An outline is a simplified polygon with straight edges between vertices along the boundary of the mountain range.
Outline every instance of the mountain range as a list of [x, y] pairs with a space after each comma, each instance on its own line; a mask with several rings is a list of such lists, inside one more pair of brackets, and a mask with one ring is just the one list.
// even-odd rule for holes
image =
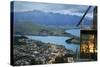
[[[50, 12], [44, 12], [36, 10], [32, 11], [22, 12], [12, 12], [13, 14], [14, 23], [13, 21], [14, 25], [14, 34], [32, 34], [37, 35], [39, 32], [40, 31], [43, 29], [48, 30], [50, 32], [63, 33], [61, 32], [65, 29], [76, 27], [74, 26], [78, 24], [77, 23], [80, 21], [81, 17], [80, 16], [72, 15], [68, 15], [56, 13]], [[83, 23], [84, 21], [86, 25], [90, 25], [92, 21], [92, 20], [88, 18], [84, 18]]]
[[[14, 14], [14, 23], [23, 22], [27, 22], [25, 21], [39, 24], [48, 25], [53, 25], [56, 26], [54, 25], [58, 26], [56, 25], [60, 26], [59, 25], [63, 26], [64, 25], [77, 25], [81, 18], [81, 16], [72, 15], [68, 15], [57, 13], [49, 12], [45, 12], [37, 10], [32, 10], [34, 11], [19, 12], [13, 12]], [[86, 22], [83, 24], [87, 25], [90, 25], [92, 21], [92, 20], [86, 17], [85, 17], [83, 21], [84, 22]]]

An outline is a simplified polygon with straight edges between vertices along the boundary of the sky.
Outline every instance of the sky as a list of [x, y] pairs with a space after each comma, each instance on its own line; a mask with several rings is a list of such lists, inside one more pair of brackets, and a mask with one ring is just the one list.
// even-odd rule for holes
[[[60, 4], [50, 3], [46, 3], [34, 2], [30, 2], [26, 1], [28, 2], [24, 1], [14, 1], [14, 12], [19, 12], [32, 11], [37, 10], [45, 12], [60, 13], [58, 14], [70, 15], [83, 16], [83, 15], [89, 6], [90, 5], [78, 5], [64, 4]], [[93, 10], [94, 6], [92, 6], [92, 7], [87, 14], [86, 17], [91, 18], [93, 18]]]

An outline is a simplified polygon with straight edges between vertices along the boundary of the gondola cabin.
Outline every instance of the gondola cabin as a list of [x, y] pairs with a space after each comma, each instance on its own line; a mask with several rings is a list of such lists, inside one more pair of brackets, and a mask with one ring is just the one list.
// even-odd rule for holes
[[81, 30], [81, 39], [80, 52], [80, 57], [86, 59], [93, 60], [97, 60], [97, 31], [95, 30]]

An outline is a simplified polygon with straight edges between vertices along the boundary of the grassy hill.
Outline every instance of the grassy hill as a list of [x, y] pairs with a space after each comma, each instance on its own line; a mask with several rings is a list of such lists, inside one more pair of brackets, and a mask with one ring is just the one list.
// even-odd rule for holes
[[49, 34], [56, 34], [54, 35], [60, 34], [65, 31], [64, 30], [64, 29], [54, 26], [54, 27], [47, 26], [34, 23], [30, 22], [26, 21], [28, 22], [19, 22], [14, 24], [14, 34], [20, 33], [21, 34], [25, 34], [32, 35], [30, 34], [34, 35], [38, 35], [40, 31], [44, 29], [48, 31]]

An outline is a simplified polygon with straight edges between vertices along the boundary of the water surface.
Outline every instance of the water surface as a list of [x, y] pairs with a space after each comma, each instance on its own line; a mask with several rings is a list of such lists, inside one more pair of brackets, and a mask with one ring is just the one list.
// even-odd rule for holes
[[69, 44], [65, 42], [68, 38], [69, 40], [69, 37], [57, 36], [27, 36], [28, 38], [36, 40], [41, 41], [45, 43], [51, 43], [59, 45], [63, 45], [68, 49], [72, 49], [70, 50], [76, 51], [77, 48], [79, 51], [79, 48], [80, 50], [79, 45], [73, 44]]

